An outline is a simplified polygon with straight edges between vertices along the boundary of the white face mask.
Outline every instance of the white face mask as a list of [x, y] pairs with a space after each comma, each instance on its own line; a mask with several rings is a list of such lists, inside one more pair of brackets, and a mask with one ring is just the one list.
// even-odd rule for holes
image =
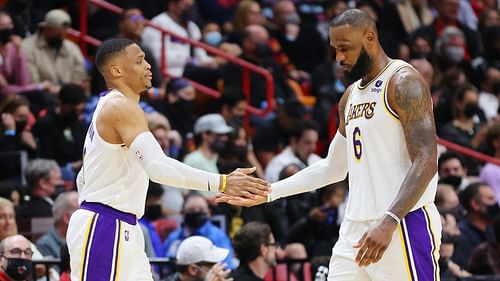
[[456, 63], [460, 63], [464, 59], [465, 51], [463, 47], [451, 46], [450, 46], [445, 49], [445, 54], [446, 56], [451, 62]]

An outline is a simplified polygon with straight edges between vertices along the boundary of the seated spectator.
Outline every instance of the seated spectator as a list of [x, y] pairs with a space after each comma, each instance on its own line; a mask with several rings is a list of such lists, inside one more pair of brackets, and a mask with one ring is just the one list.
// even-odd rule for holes
[[422, 1], [408, 0], [405, 0], [398, 2], [397, 7], [398, 13], [407, 34], [410, 34], [419, 28], [431, 24], [433, 20], [433, 16], [431, 11], [428, 5], [427, 0]]
[[309, 121], [302, 121], [295, 125], [291, 132], [289, 140], [289, 144], [282, 152], [271, 159], [265, 170], [265, 179], [272, 183], [278, 181], [281, 170], [286, 166], [293, 163], [297, 164], [300, 166], [307, 167], [322, 159], [321, 157], [315, 154], [317, 141], [319, 136], [319, 129], [316, 123]]
[[33, 128], [33, 132], [38, 141], [38, 147], [39, 157], [55, 159], [62, 168], [63, 178], [68, 185], [68, 189], [72, 189], [74, 180], [81, 167], [82, 149], [89, 124], [79, 118], [85, 106], [86, 96], [82, 88], [75, 84], [64, 84], [61, 88], [58, 97], [59, 102], [56, 108], [47, 112], [45, 116], [41, 117], [35, 124]]
[[52, 209], [54, 202], [51, 198], [55, 195], [56, 187], [63, 185], [60, 168], [54, 160], [42, 159], [37, 159], [28, 163], [24, 174], [26, 179], [29, 191], [29, 200], [17, 208], [17, 217], [20, 218], [48, 217], [53, 217]]
[[471, 256], [469, 264], [469, 272], [476, 275], [491, 275], [500, 276], [500, 216], [497, 216], [493, 224], [493, 229], [495, 236], [495, 241], [491, 241], [485, 242], [481, 244], [475, 249]]
[[264, 19], [259, 2], [252, 0], [244, 0], [239, 2], [236, 8], [233, 19], [232, 30], [229, 32], [227, 40], [228, 42], [235, 43], [241, 46], [245, 30], [248, 26], [255, 25], [261, 25], [264, 23]]
[[475, 183], [468, 186], [465, 190], [460, 193], [460, 199], [461, 203], [467, 212], [467, 217], [459, 223], [459, 228], [461, 232], [457, 247], [454, 252], [453, 259], [457, 264], [463, 268], [467, 266], [473, 250], [481, 243], [494, 240], [494, 236], [492, 226], [493, 220], [499, 212], [500, 207], [490, 186], [483, 183]]
[[45, 15], [45, 19], [39, 26], [39, 31], [29, 37], [25, 38], [22, 44], [22, 49], [28, 58], [28, 63], [32, 81], [36, 83], [41, 83], [44, 81], [48, 81], [54, 86], [49, 89], [52, 93], [57, 94], [62, 84], [69, 83], [75, 83], [82, 86], [87, 85], [87, 74], [84, 65], [84, 59], [79, 47], [76, 44], [65, 38], [67, 29], [71, 24], [71, 18], [65, 11], [56, 9], [50, 11]]
[[[20, 151], [25, 151], [30, 159], [36, 155], [37, 143], [30, 128], [35, 121], [33, 116], [30, 111], [30, 105], [27, 99], [19, 95], [11, 96], [4, 99], [0, 106], [1, 121], [0, 126], [0, 152], [5, 153]], [[20, 155], [15, 154], [11, 156], [7, 155], [3, 156], [0, 162], [0, 179], [11, 179], [21, 183], [21, 176], [22, 176]]]
[[455, 190], [461, 191], [470, 184], [479, 180], [475, 177], [468, 176], [468, 172], [465, 160], [462, 156], [453, 152], [445, 152], [439, 157], [438, 162], [438, 174], [440, 179], [439, 182], [441, 183], [448, 184], [453, 186]]
[[4, 198], [0, 198], [0, 241], [7, 237], [12, 235], [17, 234], [17, 225], [15, 215], [14, 207], [11, 201]]
[[61, 246], [65, 243], [67, 230], [70, 218], [74, 211], [76, 211], [79, 207], [77, 191], [68, 191], [60, 194], [55, 201], [52, 210], [54, 221], [54, 226], [36, 242], [36, 245], [42, 255], [46, 257], [60, 258]]
[[163, 217], [163, 213], [162, 208], [161, 199], [164, 192], [162, 187], [160, 184], [150, 181], [147, 193], [145, 207], [143, 217], [139, 221], [144, 236], [145, 244], [145, 250], [148, 257], [163, 257], [163, 250], [160, 238], [153, 224], [153, 222]]
[[271, 232], [269, 225], [258, 222], [251, 222], [244, 225], [233, 238], [233, 244], [236, 256], [240, 261], [238, 268], [232, 272], [230, 276], [235, 280], [242, 281], [255, 281], [264, 280], [264, 278], [268, 272], [276, 263], [276, 255], [277, 245]]
[[485, 115], [487, 120], [493, 120], [499, 116], [499, 110], [500, 100], [498, 94], [500, 91], [500, 69], [492, 67], [490, 67], [485, 70], [483, 79], [481, 81], [481, 90], [479, 94], [479, 100], [478, 102], [479, 106], [483, 111]]
[[234, 268], [233, 256], [233, 252], [230, 240], [226, 233], [221, 229], [213, 224], [210, 220], [211, 213], [209, 209], [207, 201], [203, 196], [198, 193], [192, 193], [185, 199], [183, 209], [184, 220], [183, 224], [170, 234], [164, 243], [165, 256], [170, 257], [176, 256], [176, 254], [182, 241], [191, 236], [196, 235], [205, 237], [212, 241], [216, 246], [221, 248], [230, 249], [230, 254], [223, 260], [230, 268]]
[[455, 245], [456, 241], [453, 237], [444, 232], [441, 239], [441, 245], [439, 251], [440, 258], [439, 259], [440, 276], [441, 280], [457, 280], [457, 278], [463, 278], [470, 277], [471, 274], [453, 261], [453, 256], [455, 249]]
[[0, 64], [0, 91], [2, 96], [6, 96], [18, 94], [22, 92], [28, 92], [38, 90], [49, 90], [52, 84], [48, 81], [44, 81], [40, 83], [30, 83], [30, 74], [28, 71], [28, 63], [25, 53], [20, 49], [22, 40], [19, 36], [13, 34], [14, 25], [12, 19], [8, 13], [2, 11], [0, 14], [0, 53], [4, 59]]
[[0, 245], [0, 280], [5, 281], [27, 280], [31, 275], [33, 270], [33, 266], [31, 261], [33, 256], [33, 252], [31, 249], [30, 241], [23, 236], [19, 235], [12, 235], [1, 240]]
[[[491, 186], [495, 194], [497, 202], [500, 202], [500, 166], [490, 163], [486, 163], [483, 167], [481, 171], [479, 176], [480, 180], [486, 183]], [[487, 133], [486, 139], [488, 145], [493, 153], [493, 155], [496, 159], [500, 159], [500, 121], [498, 121], [490, 127]]]
[[239, 128], [244, 126], [244, 118], [248, 107], [248, 103], [245, 97], [243, 92], [240, 88], [230, 87], [225, 87], [225, 88], [219, 100], [218, 101], [217, 110], [224, 118], [228, 124], [228, 125], [233, 127], [234, 129]]
[[[310, 271], [310, 264], [306, 261], [308, 256], [303, 244], [297, 243], [292, 243], [285, 246], [284, 253], [284, 259], [285, 263], [279, 263], [272, 268], [266, 275], [264, 279], [266, 281], [292, 281], [307, 280], [311, 280]], [[298, 262], [288, 262], [296, 260]]]
[[15, 209], [16, 208], [23, 202], [24, 192], [23, 186], [19, 183], [12, 181], [0, 181], [0, 198], [4, 198], [12, 202], [12, 203]]
[[441, 214], [448, 213], [452, 214], [454, 216], [458, 219], [462, 218], [462, 208], [457, 193], [452, 185], [440, 183], [437, 187], [436, 195], [435, 200], [435, 204], [437, 208]]
[[202, 236], [193, 236], [186, 238], [180, 245], [176, 257], [176, 273], [168, 277], [165, 281], [189, 281], [193, 280], [216, 281], [228, 281], [233, 280], [228, 277], [230, 270], [226, 270], [224, 264], [220, 264], [228, 257], [229, 251], [227, 248], [221, 248], [216, 246], [208, 239]]
[[433, 85], [433, 76], [434, 72], [432, 64], [426, 59], [424, 58], [421, 58], [417, 59], [411, 59], [410, 63], [415, 69], [419, 71], [419, 72], [422, 76], [430, 89]]

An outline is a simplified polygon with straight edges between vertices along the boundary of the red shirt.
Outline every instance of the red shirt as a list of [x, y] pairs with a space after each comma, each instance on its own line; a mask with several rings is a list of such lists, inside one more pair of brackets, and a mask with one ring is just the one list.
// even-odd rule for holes
[[0, 271], [0, 281], [12, 281], [12, 280], [4, 271]]

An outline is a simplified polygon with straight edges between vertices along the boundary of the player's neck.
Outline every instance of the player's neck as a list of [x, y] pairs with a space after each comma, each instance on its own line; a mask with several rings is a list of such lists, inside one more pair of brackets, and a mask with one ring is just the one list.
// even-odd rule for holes
[[121, 93], [127, 97], [138, 102], [140, 98], [140, 93], [138, 93], [124, 83], [120, 83], [118, 80], [117, 82], [109, 85], [110, 88], [118, 90]]
[[390, 61], [390, 59], [385, 53], [381, 52], [373, 57], [372, 66], [368, 72], [367, 75], [363, 76], [361, 83], [361, 85], [365, 85], [374, 79], [374, 78], [378, 76], [381, 71], [385, 68]]

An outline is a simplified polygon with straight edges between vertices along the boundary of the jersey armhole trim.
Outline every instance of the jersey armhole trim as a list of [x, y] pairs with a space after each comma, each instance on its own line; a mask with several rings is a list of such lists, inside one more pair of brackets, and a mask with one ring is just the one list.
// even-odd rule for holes
[[[399, 116], [394, 109], [392, 109], [389, 103], [387, 96], [388, 92], [387, 90], [390, 83], [390, 79], [386, 84], [384, 88], [383, 95], [383, 101], [384, 107], [389, 116], [400, 122], [400, 118]], [[399, 66], [395, 69], [394, 70], [390, 76], [392, 80], [393, 75], [402, 68], [408, 66], [405, 64]]]

